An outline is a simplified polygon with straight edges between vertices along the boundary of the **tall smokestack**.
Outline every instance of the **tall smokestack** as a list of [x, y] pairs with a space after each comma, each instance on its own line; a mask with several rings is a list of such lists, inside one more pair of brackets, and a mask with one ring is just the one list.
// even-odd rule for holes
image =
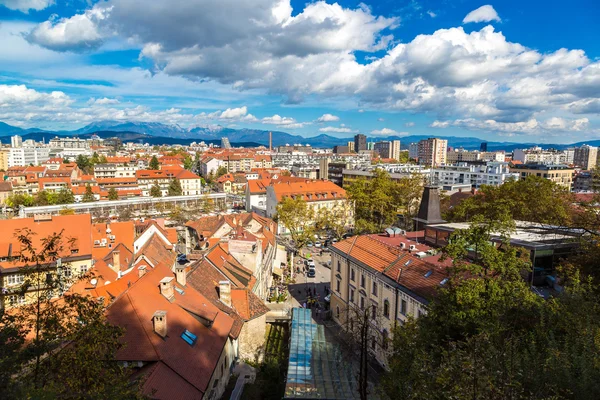
[[272, 149], [272, 132], [269, 132], [269, 150], [271, 153]]

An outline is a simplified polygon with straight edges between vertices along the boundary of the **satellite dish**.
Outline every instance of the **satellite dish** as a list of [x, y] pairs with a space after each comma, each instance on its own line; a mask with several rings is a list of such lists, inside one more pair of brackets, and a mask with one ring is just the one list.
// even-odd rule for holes
[[93, 279], [91, 279], [90, 283], [94, 286], [96, 286], [98, 282], [99, 281], [95, 278]]

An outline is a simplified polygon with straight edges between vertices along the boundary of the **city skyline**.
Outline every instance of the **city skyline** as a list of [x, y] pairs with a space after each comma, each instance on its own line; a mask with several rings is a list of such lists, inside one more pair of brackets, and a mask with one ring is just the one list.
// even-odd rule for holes
[[[451, 5], [441, 1], [411, 1], [398, 5], [392, 1], [308, 3], [285, 0], [184, 2], [175, 7], [156, 1], [153, 7], [139, 7], [137, 0], [62, 3], [51, 0], [0, 0], [0, 37], [6, 48], [0, 56], [0, 121], [25, 128], [76, 129], [94, 121], [111, 120], [177, 124], [184, 127], [212, 125], [282, 131], [307, 137], [323, 134], [350, 138], [361, 132], [371, 138], [414, 135], [479, 137], [486, 140], [520, 142], [563, 143], [599, 139], [600, 45], [593, 40], [599, 31], [592, 21], [600, 6], [587, 1], [569, 2], [569, 7], [510, 1], [485, 4], [468, 0]], [[569, 15], [577, 15], [577, 23], [569, 22]]]

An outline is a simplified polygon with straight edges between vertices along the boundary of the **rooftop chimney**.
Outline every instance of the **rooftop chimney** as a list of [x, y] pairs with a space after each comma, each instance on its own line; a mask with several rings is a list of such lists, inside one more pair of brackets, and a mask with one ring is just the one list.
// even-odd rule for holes
[[113, 270], [118, 271], [120, 271], [120, 251], [116, 250], [112, 252], [112, 266]]
[[145, 275], [146, 271], [146, 266], [142, 265], [143, 266], [138, 267], [138, 275], [140, 278]]
[[153, 326], [154, 332], [163, 338], [167, 336], [167, 311], [157, 310], [153, 315]]
[[185, 266], [183, 265], [177, 264], [175, 268], [176, 280], [179, 285], [184, 286], [186, 285], [186, 273]]
[[172, 277], [164, 277], [160, 282], [160, 291], [161, 293], [167, 300], [172, 301], [174, 298], [174, 284], [173, 282], [174, 278]]
[[219, 297], [221, 302], [229, 307], [231, 307], [231, 285], [230, 281], [226, 280], [222, 281], [219, 281]]

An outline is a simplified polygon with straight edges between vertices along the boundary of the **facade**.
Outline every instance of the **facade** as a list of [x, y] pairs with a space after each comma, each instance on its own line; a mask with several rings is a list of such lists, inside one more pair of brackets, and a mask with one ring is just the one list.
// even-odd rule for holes
[[573, 178], [575, 170], [565, 165], [543, 164], [525, 164], [523, 165], [517, 165], [511, 168], [511, 172], [518, 173], [521, 180], [525, 179], [529, 176], [536, 176], [553, 181], [557, 184], [569, 190], [572, 189]]
[[435, 183], [445, 186], [461, 184], [467, 184], [474, 188], [479, 188], [483, 185], [497, 186], [501, 185], [506, 181], [510, 179], [518, 180], [520, 176], [518, 173], [510, 171], [508, 163], [504, 162], [489, 162], [482, 165], [467, 165], [465, 162], [455, 166], [442, 166], [431, 170], [431, 177]]
[[11, 147], [16, 148], [20, 147], [23, 145], [23, 141], [21, 136], [17, 135], [15, 135], [11, 137]]
[[418, 158], [418, 143], [410, 143], [409, 146], [409, 158], [415, 160], [419, 159]]
[[94, 165], [94, 177], [98, 179], [109, 179], [131, 177], [136, 177], [136, 172], [139, 168], [135, 163], [127, 164], [109, 163], [104, 164], [98, 164]]
[[0, 149], [0, 171], [7, 171], [9, 167], [9, 160], [10, 150], [6, 149]]
[[363, 134], [358, 134], [354, 136], [354, 147], [353, 151], [357, 153], [361, 152], [359, 151], [367, 150], [367, 137]]
[[37, 146], [30, 147], [12, 147], [9, 149], [8, 166], [9, 168], [15, 166], [39, 165], [46, 161], [50, 158], [49, 154], [50, 154], [49, 148], [45, 147]]
[[400, 140], [395, 140], [393, 141], [384, 141], [378, 142], [373, 144], [373, 150], [380, 154], [380, 158], [385, 158], [398, 160], [400, 156]]
[[346, 239], [331, 246], [331, 309], [334, 322], [344, 329], [351, 330], [356, 322], [354, 316], [367, 308], [377, 336], [369, 337], [369, 350], [381, 365], [385, 367], [389, 353], [389, 344], [394, 327], [405, 323], [409, 317], [417, 318], [427, 313], [427, 305], [430, 299], [435, 296], [436, 290], [447, 282], [448, 275], [445, 267], [439, 263], [439, 255], [428, 246], [414, 242], [402, 234], [392, 237], [381, 235], [362, 235]]
[[513, 160], [519, 161], [524, 164], [530, 164], [534, 163], [545, 164], [571, 164], [574, 160], [574, 150], [570, 149], [564, 150], [557, 150], [551, 149], [545, 150], [539, 147], [535, 147], [528, 149], [515, 149], [513, 153]]
[[594, 168], [598, 165], [598, 147], [584, 145], [574, 149], [573, 164], [582, 168], [585, 170], [590, 170]]
[[447, 140], [435, 138], [428, 138], [430, 139], [423, 140], [418, 143], [418, 160], [420, 164], [433, 167], [445, 164], [447, 163]]

